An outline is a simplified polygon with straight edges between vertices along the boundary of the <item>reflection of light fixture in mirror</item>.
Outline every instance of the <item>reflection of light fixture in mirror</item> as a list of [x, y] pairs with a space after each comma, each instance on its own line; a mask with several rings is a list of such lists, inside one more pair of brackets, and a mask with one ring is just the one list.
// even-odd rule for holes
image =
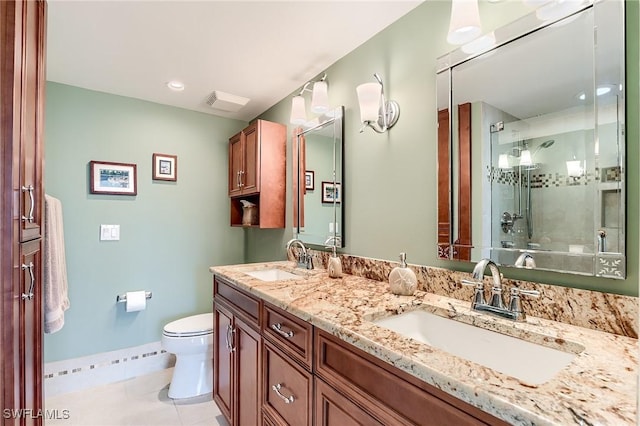
[[566, 161], [567, 170], [568, 176], [576, 180], [582, 176], [583, 176], [584, 170], [582, 166], [582, 162], [580, 160], [576, 160], [575, 155], [573, 160]]
[[519, 165], [522, 166], [532, 166], [533, 164], [531, 152], [529, 150], [525, 144], [525, 149], [523, 149], [520, 153], [520, 158]]
[[464, 53], [471, 54], [479, 53], [485, 50], [487, 50], [495, 46], [496, 40], [494, 33], [495, 32], [491, 32], [473, 40], [461, 46], [461, 49]]
[[362, 133], [365, 127], [370, 127], [378, 133], [383, 133], [392, 127], [397, 122], [399, 115], [399, 107], [398, 103], [392, 100], [387, 101], [385, 100], [383, 83], [379, 75], [375, 72], [374, 76], [378, 83], [365, 83], [360, 85], [356, 88], [360, 110], [361, 121], [363, 125], [360, 131]]
[[[292, 98], [292, 106], [290, 119], [290, 123], [296, 125], [305, 125], [308, 121], [306, 113], [305, 100], [303, 96], [304, 92], [311, 91], [312, 95], [311, 109], [313, 113], [322, 114], [329, 110], [328, 94], [326, 78], [327, 76], [325, 72], [319, 81], [309, 81], [305, 84], [297, 95]], [[308, 88], [313, 84], [313, 89]]]
[[447, 37], [447, 42], [451, 44], [462, 45], [478, 37], [481, 33], [480, 19], [477, 0], [451, 0], [451, 13], [449, 31]]
[[508, 169], [510, 168], [508, 156], [507, 154], [499, 154], [498, 163], [498, 167], [501, 169]]
[[536, 10], [536, 17], [540, 20], [545, 22], [557, 20], [570, 15], [579, 10], [581, 6], [585, 3], [585, 0], [553, 0], [547, 2]]
[[[602, 96], [607, 94], [611, 92], [615, 86], [614, 85], [606, 84], [602, 84], [604, 85], [599, 85], [596, 90], [596, 95], [598, 96]], [[576, 95], [577, 99], [584, 101], [586, 98], [586, 93], [583, 91]]]

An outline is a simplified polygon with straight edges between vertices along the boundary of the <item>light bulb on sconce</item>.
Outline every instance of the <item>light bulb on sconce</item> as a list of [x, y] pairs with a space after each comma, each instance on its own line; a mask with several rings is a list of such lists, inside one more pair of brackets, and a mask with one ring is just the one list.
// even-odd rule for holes
[[[307, 119], [305, 100], [303, 96], [305, 92], [312, 92], [311, 111], [316, 114], [324, 114], [330, 111], [328, 96], [328, 85], [326, 79], [327, 76], [325, 72], [319, 81], [309, 81], [305, 84], [297, 95], [292, 98], [292, 106], [291, 110], [290, 123], [296, 125], [307, 126], [312, 120]], [[308, 88], [312, 85], [312, 90]]]
[[449, 31], [447, 37], [447, 42], [456, 45], [461, 45], [469, 42], [477, 38], [481, 33], [481, 27], [478, 6], [478, 0], [451, 0], [451, 13]]
[[359, 132], [362, 133], [366, 127], [371, 127], [376, 133], [383, 133], [389, 130], [398, 120], [400, 110], [397, 102], [392, 100], [386, 101], [384, 94], [384, 88], [383, 83], [379, 75], [376, 72], [373, 77], [378, 81], [373, 83], [365, 83], [360, 85], [356, 88], [359, 104], [361, 121], [363, 125]]

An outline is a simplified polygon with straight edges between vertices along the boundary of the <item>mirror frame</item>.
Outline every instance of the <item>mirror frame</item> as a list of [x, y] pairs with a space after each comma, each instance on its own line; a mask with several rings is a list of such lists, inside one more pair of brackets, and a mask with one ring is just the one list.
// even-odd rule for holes
[[[299, 127], [293, 128], [293, 156], [293, 218], [294, 238], [300, 239], [305, 245], [317, 246], [327, 248], [344, 248], [344, 224], [345, 199], [344, 194], [344, 106], [335, 107], [333, 116], [314, 126], [306, 129]], [[308, 134], [332, 124], [334, 129], [333, 144], [333, 158], [332, 183], [341, 185], [340, 200], [333, 200], [333, 222], [339, 224], [339, 231], [334, 227], [333, 235], [329, 234], [324, 244], [305, 241], [301, 228], [304, 226], [304, 198], [306, 191], [305, 184], [306, 158], [304, 154], [306, 150], [306, 138]], [[337, 123], [341, 124], [337, 131]], [[337, 144], [338, 138], [340, 141], [338, 148]], [[322, 190], [321, 186], [315, 189]]]
[[[594, 10], [594, 28], [599, 24], [597, 11], [604, 4], [610, 4], [617, 0], [597, 0], [583, 5], [577, 9], [549, 21], [544, 22], [538, 19], [535, 11], [493, 32], [496, 40], [494, 45], [483, 48], [471, 53], [466, 53], [461, 47], [437, 59], [436, 80], [437, 91], [436, 106], [438, 120], [437, 147], [438, 175], [438, 222], [437, 259], [472, 261], [471, 217], [471, 150], [469, 141], [471, 137], [470, 113], [462, 103], [454, 112], [452, 85], [454, 67], [537, 31], [591, 8]], [[621, 253], [594, 252], [593, 270], [586, 273], [581, 271], [538, 268], [551, 271], [620, 279], [624, 279], [626, 275], [625, 265], [626, 257], [626, 225], [623, 219], [619, 233], [621, 240]], [[621, 68], [620, 74], [624, 85], [626, 73], [625, 32], [625, 2], [617, 2], [621, 13], [620, 30], [622, 34], [622, 43], [619, 64]], [[626, 134], [624, 128], [626, 108], [626, 96], [622, 90], [622, 112], [618, 118], [622, 136], [618, 152], [620, 157], [619, 166], [625, 169]], [[621, 199], [622, 218], [626, 217], [626, 186], [624, 172], [619, 184]], [[440, 88], [442, 84], [447, 84], [447, 110], [441, 110], [444, 104]], [[596, 51], [594, 59], [594, 72], [598, 73], [600, 60]], [[615, 267], [609, 269], [609, 262], [618, 263]], [[456, 120], [460, 118], [460, 125], [455, 130]], [[569, 252], [553, 252], [564, 256]], [[494, 249], [480, 245], [482, 249]], [[463, 170], [469, 173], [455, 173]]]

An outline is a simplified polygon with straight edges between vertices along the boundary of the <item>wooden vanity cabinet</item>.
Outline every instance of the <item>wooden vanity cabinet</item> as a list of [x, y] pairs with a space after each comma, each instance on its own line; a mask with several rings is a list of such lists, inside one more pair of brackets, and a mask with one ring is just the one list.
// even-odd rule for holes
[[[323, 331], [315, 329], [315, 363], [316, 383], [324, 381], [317, 389], [316, 406], [317, 425], [343, 425], [342, 420], [333, 421], [332, 419], [344, 419], [345, 414], [339, 412], [340, 407], [344, 412], [344, 407], [331, 399], [331, 393], [325, 389], [334, 389], [354, 404], [362, 408], [363, 414], [368, 414], [372, 420], [363, 424], [374, 424], [415, 425], [454, 425], [458, 426], [485, 425], [497, 425], [504, 426], [508, 424], [422, 381]], [[356, 415], [349, 410], [349, 415]]]
[[216, 277], [214, 281], [214, 357], [213, 361], [214, 379], [213, 398], [230, 425], [258, 425], [261, 417], [260, 405], [262, 341], [259, 330], [260, 301]]
[[260, 300], [216, 275], [214, 279], [215, 321], [214, 367], [214, 399], [230, 425], [302, 426], [399, 425], [445, 425], [468, 426], [486, 425], [507, 426], [505, 422], [466, 403], [318, 328], [282, 309]]
[[232, 226], [243, 226], [243, 208], [241, 200], [246, 200], [257, 205], [257, 222], [250, 226], [262, 228], [284, 228], [285, 222], [286, 172], [286, 126], [264, 120], [255, 120], [246, 128], [229, 139], [229, 176], [230, 216]]

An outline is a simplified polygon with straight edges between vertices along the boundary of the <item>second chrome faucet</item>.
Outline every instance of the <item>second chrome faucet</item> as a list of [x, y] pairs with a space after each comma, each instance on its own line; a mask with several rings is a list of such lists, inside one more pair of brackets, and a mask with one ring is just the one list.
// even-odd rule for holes
[[[540, 293], [534, 290], [526, 290], [515, 287], [511, 288], [508, 306], [505, 305], [503, 295], [502, 277], [497, 265], [489, 259], [483, 259], [476, 264], [472, 273], [473, 280], [461, 280], [462, 285], [473, 286], [475, 290], [472, 302], [472, 309], [477, 311], [486, 312], [502, 317], [518, 321], [524, 321], [527, 317], [521, 307], [520, 296], [524, 295], [532, 297], [538, 297]], [[484, 272], [488, 266], [492, 276], [491, 298], [487, 304], [484, 295]]]

